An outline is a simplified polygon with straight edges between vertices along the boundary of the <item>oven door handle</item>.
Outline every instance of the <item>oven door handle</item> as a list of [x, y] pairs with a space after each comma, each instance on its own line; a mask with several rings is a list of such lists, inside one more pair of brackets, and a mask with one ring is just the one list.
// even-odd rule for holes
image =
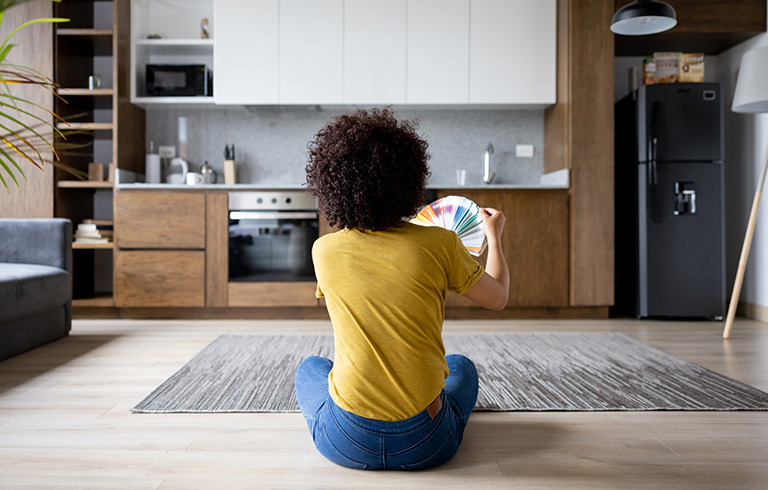
[[293, 219], [318, 219], [318, 213], [310, 211], [230, 211], [229, 218], [233, 220], [244, 220], [249, 219], [253, 220], [258, 219], [284, 219], [288, 220]]

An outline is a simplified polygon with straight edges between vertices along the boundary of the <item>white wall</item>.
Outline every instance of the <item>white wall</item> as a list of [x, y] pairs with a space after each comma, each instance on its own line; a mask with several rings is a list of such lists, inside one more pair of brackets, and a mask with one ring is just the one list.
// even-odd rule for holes
[[[768, 34], [761, 34], [722, 53], [717, 56], [717, 81], [721, 83], [724, 101], [726, 225], [727, 283], [729, 295], [734, 282], [745, 231], [761, 168], [762, 158], [768, 147], [768, 114], [751, 115], [734, 113], [730, 110], [741, 57], [745, 52], [756, 47], [768, 45]], [[740, 297], [740, 301], [768, 309], [768, 205], [764, 196], [759, 215]]]

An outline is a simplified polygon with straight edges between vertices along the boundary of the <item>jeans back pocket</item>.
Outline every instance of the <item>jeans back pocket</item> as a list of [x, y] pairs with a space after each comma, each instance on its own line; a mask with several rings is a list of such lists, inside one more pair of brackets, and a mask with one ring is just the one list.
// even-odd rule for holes
[[400, 466], [402, 470], [414, 470], [425, 469], [441, 465], [451, 459], [458, 452], [459, 444], [451, 430], [447, 430], [444, 438], [435, 451], [428, 451], [429, 446], [434, 447], [431, 440], [426, 443], [418, 445], [411, 450], [399, 456], [398, 459], [406, 461], [410, 458], [417, 460], [413, 462], [402, 462]]
[[[345, 454], [347, 452], [341, 447], [336, 447], [346, 444], [352, 445], [355, 443], [351, 440], [343, 441], [338, 441], [335, 446], [327, 432], [325, 424], [323, 424], [317, 436], [314, 441], [315, 445], [319, 452], [329, 460], [337, 464], [351, 468], [362, 469], [367, 469], [369, 464], [355, 460]], [[342, 432], [341, 438], [348, 438]]]

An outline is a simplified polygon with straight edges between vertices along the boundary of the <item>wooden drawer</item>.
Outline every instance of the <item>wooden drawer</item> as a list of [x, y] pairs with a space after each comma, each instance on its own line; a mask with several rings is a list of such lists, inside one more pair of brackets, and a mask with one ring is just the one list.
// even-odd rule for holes
[[228, 286], [228, 307], [261, 307], [284, 306], [317, 306], [318, 302], [315, 293], [317, 286], [316, 282], [239, 283], [231, 282]]
[[206, 198], [203, 192], [184, 191], [176, 192], [148, 190], [150, 191], [119, 191], [116, 196], [115, 214], [116, 244], [118, 248], [131, 249], [147, 248], [152, 249], [205, 249]]
[[205, 307], [205, 251], [117, 251], [115, 261], [114, 283], [115, 289], [115, 303], [117, 307]]

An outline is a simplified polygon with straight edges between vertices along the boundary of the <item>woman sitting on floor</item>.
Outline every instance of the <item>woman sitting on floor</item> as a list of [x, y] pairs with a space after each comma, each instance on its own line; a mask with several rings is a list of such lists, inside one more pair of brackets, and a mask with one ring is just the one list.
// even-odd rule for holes
[[502, 211], [481, 207], [488, 244], [488, 257], [485, 269], [472, 259], [455, 232], [438, 227], [418, 226], [407, 221], [423, 206], [428, 170], [427, 143], [416, 134], [413, 123], [397, 121], [388, 108], [339, 116], [322, 129], [310, 144], [310, 160], [306, 170], [309, 193], [318, 198], [319, 208], [329, 223], [342, 229], [316, 240], [312, 253], [318, 284], [317, 297], [324, 297], [333, 324], [335, 353], [333, 361], [319, 357], [306, 358], [298, 368], [295, 379], [296, 397], [318, 450], [331, 461], [349, 467], [365, 469], [420, 469], [440, 465], [453, 457], [459, 448], [467, 422], [477, 400], [478, 380], [474, 363], [463, 355], [446, 355], [441, 336], [447, 291], [454, 291], [487, 308], [503, 309], [508, 298], [509, 276], [500, 241], [505, 222]]

